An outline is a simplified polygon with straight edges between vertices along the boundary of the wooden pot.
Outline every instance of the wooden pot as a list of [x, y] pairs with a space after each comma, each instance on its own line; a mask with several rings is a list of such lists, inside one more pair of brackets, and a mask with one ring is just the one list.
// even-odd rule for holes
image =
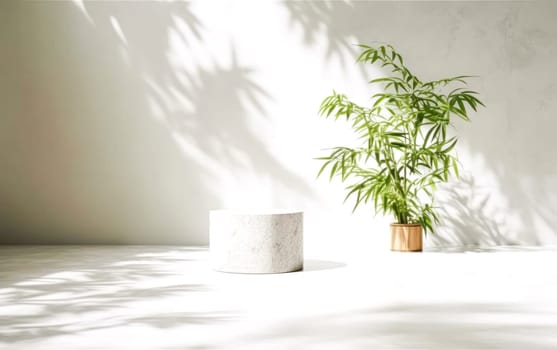
[[396, 224], [394, 223], [390, 225], [391, 231], [391, 251], [411, 252], [422, 251], [422, 226], [419, 224]]

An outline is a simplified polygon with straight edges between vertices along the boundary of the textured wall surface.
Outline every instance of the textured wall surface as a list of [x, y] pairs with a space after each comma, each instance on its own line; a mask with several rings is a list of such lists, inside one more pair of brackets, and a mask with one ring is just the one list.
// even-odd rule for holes
[[487, 107], [472, 117], [472, 123], [455, 123], [461, 140], [457, 148], [465, 171], [462, 181], [446, 186], [439, 199], [445, 219], [438, 236], [428, 236], [428, 245], [557, 244], [557, 88], [557, 2], [277, 2], [273, 1], [115, 2], [7, 2], [0, 3], [0, 74], [0, 243], [208, 244], [208, 209], [227, 207], [285, 207], [305, 210], [306, 245], [349, 241], [361, 233], [370, 245], [387, 245], [390, 218], [374, 217], [371, 208], [351, 214], [350, 204], [343, 205], [343, 184], [314, 178], [319, 165], [313, 159], [325, 148], [354, 142], [347, 124], [324, 120], [317, 115], [318, 103], [334, 89], [365, 104], [370, 94], [366, 81], [381, 74], [376, 68], [354, 65], [357, 43], [387, 42], [397, 47], [412, 70], [426, 80], [461, 74], [477, 75], [470, 86], [479, 92]]

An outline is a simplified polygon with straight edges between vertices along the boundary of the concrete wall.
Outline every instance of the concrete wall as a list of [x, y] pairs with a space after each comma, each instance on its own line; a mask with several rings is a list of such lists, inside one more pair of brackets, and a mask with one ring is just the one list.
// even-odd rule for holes
[[487, 108], [472, 116], [473, 123], [456, 123], [456, 132], [462, 137], [457, 149], [465, 170], [462, 181], [446, 187], [439, 199], [445, 219], [438, 236], [429, 236], [427, 245], [557, 244], [557, 143], [554, 136], [557, 125], [557, 21], [557, 4], [550, 2], [340, 2], [210, 1], [179, 2], [5, 2], [1, 3], [0, 158], [0, 243], [207, 244], [207, 210], [224, 207], [296, 207], [306, 210], [306, 245], [350, 243], [360, 234], [371, 247], [387, 245], [390, 218], [374, 217], [371, 208], [351, 214], [351, 205], [343, 205], [343, 184], [316, 178], [320, 149], [353, 142], [348, 125], [324, 120], [316, 114], [321, 100], [334, 88], [365, 104], [370, 93], [366, 81], [381, 74], [376, 68], [354, 65], [357, 43], [387, 42], [398, 48], [413, 71], [426, 79], [465, 74], [478, 75], [470, 87], [480, 92]]

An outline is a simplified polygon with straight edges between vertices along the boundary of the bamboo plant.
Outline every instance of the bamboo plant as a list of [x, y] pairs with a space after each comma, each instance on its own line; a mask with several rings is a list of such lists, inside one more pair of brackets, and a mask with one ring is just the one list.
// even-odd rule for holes
[[336, 147], [328, 149], [328, 155], [318, 158], [323, 163], [317, 176], [327, 172], [330, 180], [338, 176], [345, 184], [348, 192], [345, 199], [355, 198], [354, 210], [362, 204], [373, 203], [376, 213], [392, 214], [398, 224], [420, 224], [426, 232], [434, 232], [434, 225], [440, 221], [434, 203], [434, 193], [439, 183], [447, 182], [451, 176], [459, 176], [459, 163], [454, 150], [458, 140], [456, 136], [449, 137], [447, 130], [455, 116], [469, 122], [469, 113], [484, 105], [477, 97], [477, 93], [466, 88], [466, 82], [471, 76], [458, 76], [426, 82], [414, 75], [406, 66], [401, 55], [390, 45], [375, 47], [359, 45], [362, 51], [356, 61], [362, 63], [377, 64], [390, 73], [386, 76], [371, 80], [369, 84], [380, 84], [381, 92], [372, 95], [369, 108], [350, 101], [345, 95], [334, 92], [324, 99], [320, 107], [320, 115], [348, 121], [361, 142], [358, 148]]

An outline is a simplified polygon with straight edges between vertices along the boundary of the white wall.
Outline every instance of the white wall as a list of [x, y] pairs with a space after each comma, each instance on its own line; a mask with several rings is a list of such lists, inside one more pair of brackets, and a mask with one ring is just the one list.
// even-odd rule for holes
[[207, 210], [222, 207], [296, 207], [306, 210], [306, 246], [352, 244], [356, 237], [365, 237], [363, 249], [387, 244], [389, 218], [374, 217], [370, 208], [351, 215], [351, 205], [342, 205], [343, 185], [314, 179], [319, 164], [311, 158], [321, 155], [320, 149], [352, 142], [348, 126], [324, 120], [316, 114], [320, 101], [334, 89], [365, 103], [370, 91], [365, 81], [380, 74], [375, 68], [354, 65], [356, 43], [390, 42], [398, 49], [414, 72], [430, 79], [461, 74], [478, 75], [470, 87], [479, 91], [488, 108], [473, 116], [472, 124], [456, 123], [461, 140], [457, 148], [466, 172], [461, 183], [449, 185], [440, 199], [446, 219], [437, 237], [430, 236], [427, 244], [557, 244], [557, 144], [554, 136], [557, 125], [557, 21], [557, 5], [552, 2], [350, 2], [200, 1], [188, 3], [166, 2], [2, 2], [2, 23], [0, 151], [0, 243], [207, 244]]

